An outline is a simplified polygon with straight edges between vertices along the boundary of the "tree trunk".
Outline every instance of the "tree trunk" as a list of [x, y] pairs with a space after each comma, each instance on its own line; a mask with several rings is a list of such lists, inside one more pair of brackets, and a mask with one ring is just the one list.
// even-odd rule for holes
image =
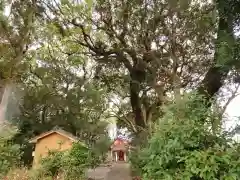
[[132, 71], [130, 75], [131, 76], [130, 87], [130, 98], [132, 109], [134, 114], [135, 124], [139, 127], [145, 128], [146, 126], [146, 125], [143, 114], [141, 100], [139, 96], [140, 90], [140, 85], [141, 81], [140, 80], [137, 72], [136, 71]]
[[[224, 4], [223, 0], [219, 0], [217, 4], [218, 11], [220, 15], [218, 30], [217, 35], [218, 33], [218, 35], [215, 46], [214, 62], [213, 66], [209, 69], [202, 82], [200, 87], [198, 88], [198, 92], [205, 97], [205, 98], [208, 102], [219, 90], [223, 85], [223, 80], [224, 80], [234, 64], [233, 54], [233, 50], [235, 41], [234, 37], [233, 26], [232, 13], [228, 11]], [[209, 103], [210, 107], [211, 103]]]

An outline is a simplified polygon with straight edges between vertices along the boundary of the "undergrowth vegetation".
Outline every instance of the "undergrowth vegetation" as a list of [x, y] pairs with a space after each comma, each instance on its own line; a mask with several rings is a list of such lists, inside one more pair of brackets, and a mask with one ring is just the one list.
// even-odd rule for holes
[[[15, 179], [22, 180], [49, 180], [56, 179], [63, 180], [68, 180], [85, 179], [86, 171], [89, 168], [93, 168], [100, 164], [102, 157], [95, 153], [95, 151], [88, 148], [79, 143], [75, 143], [71, 150], [62, 152], [56, 151], [49, 151], [49, 155], [41, 160], [40, 164], [35, 167], [35, 168], [28, 170], [19, 166], [15, 166], [14, 162], [10, 165], [11, 160], [8, 164], [1, 164], [1, 170], [2, 178], [9, 180]], [[10, 167], [15, 167], [16, 169], [9, 171]], [[4, 160], [7, 161], [7, 159]]]
[[[204, 102], [201, 97], [191, 94], [176, 102], [164, 108], [164, 116], [160, 118], [151, 131], [152, 132], [145, 146], [135, 150], [132, 154], [130, 159], [134, 173], [141, 176], [145, 180], [236, 180], [240, 179], [240, 144], [234, 141], [232, 137], [222, 129], [218, 114], [209, 109]], [[79, 143], [75, 143], [71, 149], [63, 152], [55, 151], [50, 151], [48, 156], [42, 159], [40, 164], [35, 168], [29, 170], [21, 167], [20, 159], [18, 158], [20, 154], [20, 147], [11, 143], [10, 139], [13, 133], [12, 131], [3, 132], [0, 141], [0, 158], [1, 162], [0, 167], [1, 175], [1, 179], [12, 180], [16, 179], [21, 180], [48, 180], [53, 179], [66, 180], [85, 179], [86, 170], [97, 166], [104, 161], [108, 145], [108, 143], [99, 142], [103, 147], [99, 146], [88, 148]]]
[[[0, 179], [19, 180], [82, 179], [86, 169], [93, 168], [105, 160], [107, 152], [111, 146], [102, 138], [110, 136], [114, 137], [122, 135], [133, 140], [131, 144], [137, 153], [132, 153], [131, 162], [135, 172], [146, 180], [233, 180], [240, 179], [240, 146], [232, 138], [235, 131], [223, 132], [223, 119], [230, 120], [237, 110], [229, 105], [240, 93], [240, 0], [96, 0], [0, 0]], [[88, 145], [87, 149], [75, 143], [74, 148], [66, 152], [50, 152], [49, 156], [43, 159], [39, 167], [32, 169], [27, 169], [32, 166], [34, 145], [28, 140], [57, 127], [69, 132]], [[6, 122], [17, 127], [17, 132], [12, 132], [1, 126]], [[203, 97], [190, 94], [195, 91]], [[181, 96], [186, 92], [190, 93], [185, 98]], [[234, 126], [235, 122], [226, 125]]]
[[220, 125], [213, 130], [212, 123], [214, 121], [218, 121], [217, 117], [209, 110], [200, 97], [193, 96], [189, 96], [184, 99], [166, 108], [164, 117], [160, 119], [156, 126], [153, 134], [145, 147], [132, 154], [131, 160], [134, 172], [139, 174], [146, 180], [218, 180], [235, 180], [240, 179], [240, 145], [234, 141], [231, 137], [226, 136], [222, 130]]
[[15, 144], [11, 141], [12, 136], [15, 134], [15, 129], [7, 126], [2, 129], [1, 128], [0, 139], [0, 180], [3, 176], [3, 174], [6, 174], [9, 170], [19, 166], [20, 164], [20, 157], [21, 153], [19, 145]]
[[78, 143], [75, 143], [70, 151], [62, 152], [53, 151], [49, 152], [49, 156], [45, 158], [43, 158], [40, 166], [36, 169], [35, 170], [34, 176], [36, 180], [41, 179], [46, 176], [51, 177], [56, 177], [60, 175], [63, 176], [64, 180], [71, 180], [80, 179], [85, 177], [85, 173], [87, 168], [91, 168], [96, 166], [101, 162], [99, 156], [91, 150], [85, 147]]

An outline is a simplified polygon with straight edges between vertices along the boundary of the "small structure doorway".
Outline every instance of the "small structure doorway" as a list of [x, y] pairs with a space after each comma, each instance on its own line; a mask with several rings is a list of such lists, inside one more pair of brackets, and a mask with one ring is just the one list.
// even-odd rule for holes
[[124, 161], [125, 160], [124, 156], [124, 152], [120, 150], [118, 153], [118, 160], [120, 161]]
[[127, 141], [117, 138], [113, 143], [111, 147], [111, 152], [112, 160], [116, 162], [126, 162], [127, 160], [128, 153], [129, 149], [129, 143]]

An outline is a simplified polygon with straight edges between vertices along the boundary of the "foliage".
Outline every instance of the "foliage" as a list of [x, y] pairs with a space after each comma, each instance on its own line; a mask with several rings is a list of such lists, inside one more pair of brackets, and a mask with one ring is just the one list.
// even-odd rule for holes
[[46, 175], [53, 177], [56, 176], [59, 172], [59, 171], [62, 166], [62, 161], [64, 154], [61, 152], [53, 151], [49, 151], [49, 154], [47, 158], [43, 158], [42, 161], [42, 167], [44, 172], [45, 172], [47, 173], [43, 175]]
[[20, 154], [21, 156], [20, 148], [17, 144], [13, 144], [13, 143], [11, 140], [12, 136], [17, 132], [11, 128], [4, 127], [6, 128], [0, 131], [0, 178], [4, 175], [12, 168], [16, 167], [20, 165]]
[[201, 98], [194, 96], [188, 96], [188, 97], [173, 105], [169, 105], [166, 109], [166, 115], [160, 119], [155, 131], [146, 147], [139, 152], [139, 158], [135, 157], [132, 158], [132, 163], [136, 170], [140, 172], [144, 179], [158, 180], [162, 179], [201, 180], [223, 179], [227, 180], [240, 178], [240, 171], [239, 144], [235, 144], [229, 139], [220, 134], [214, 134], [211, 129], [209, 123], [201, 121], [201, 117], [206, 117], [206, 113], [208, 116], [208, 120], [214, 117], [203, 103], [199, 103]]
[[[88, 166], [94, 166], [104, 159], [105, 154], [108, 144], [102, 137], [106, 135], [106, 123], [102, 120], [109, 116], [116, 116], [120, 125], [135, 133], [139, 145], [148, 138], [157, 119], [163, 116], [157, 131], [163, 131], [155, 134], [150, 143], [155, 144], [154, 137], [165, 137], [166, 142], [161, 141], [162, 145], [167, 145], [168, 139], [164, 132], [172, 134], [174, 140], [178, 142], [174, 137], [179, 137], [179, 142], [185, 143], [196, 143], [204, 148], [196, 147], [199, 153], [209, 153], [218, 148], [212, 145], [205, 147], [209, 140], [214, 144], [221, 144], [222, 152], [229, 152], [225, 137], [220, 137], [220, 123], [216, 123], [216, 128], [208, 126], [209, 122], [217, 122], [215, 117], [210, 114], [211, 98], [217, 95], [224, 83], [237, 79], [239, 72], [239, 37], [235, 36], [234, 32], [239, 26], [239, 0], [217, 0], [210, 3], [190, 0], [172, 0], [146, 1], [132, 0], [114, 1], [102, 0], [94, 2], [88, 0], [84, 1], [68, 0], [59, 1], [39, 0], [17, 0], [13, 1], [1, 0], [0, 5], [0, 101], [2, 92], [8, 83], [16, 85], [16, 92], [12, 92], [11, 97], [19, 108], [21, 113], [9, 120], [18, 126], [19, 130], [12, 139], [13, 144], [20, 145], [23, 153], [21, 157], [25, 164], [32, 164], [32, 147], [28, 142], [29, 138], [51, 129], [55, 126], [59, 126], [84, 140], [92, 150], [86, 154], [90, 157]], [[82, 150], [77, 151], [71, 155], [52, 155], [46, 166], [51, 176], [64, 166], [57, 159], [64, 159], [77, 166], [73, 168], [65, 167], [73, 174], [78, 171], [82, 172], [82, 167], [76, 156], [85, 156]], [[196, 89], [210, 102], [205, 104], [199, 99], [197, 103], [191, 102], [185, 109], [186, 102], [178, 102], [178, 109], [174, 106], [165, 111], [163, 105], [171, 103], [180, 97], [181, 91], [189, 91]], [[187, 137], [181, 129], [191, 132], [192, 137]], [[7, 113], [15, 110], [9, 102]], [[196, 159], [192, 150], [185, 150], [190, 154]], [[136, 164], [142, 164], [136, 156]], [[4, 11], [9, 7], [9, 15]], [[194, 127], [198, 127], [196, 131], [192, 132]], [[175, 132], [169, 132], [172, 127]], [[17, 97], [20, 93], [22, 98]], [[179, 115], [176, 119], [172, 117]]]
[[90, 163], [92, 158], [96, 158], [91, 156], [91, 150], [85, 147], [80, 144], [75, 144], [68, 155], [66, 157], [63, 161], [62, 169], [64, 176], [66, 180], [73, 180], [77, 178], [75, 177], [84, 177], [86, 170], [91, 164], [88, 163]]
[[34, 174], [33, 175], [36, 179], [40, 179], [44, 177], [55, 177], [59, 175], [63, 175], [65, 180], [75, 180], [76, 178], [80, 178], [85, 176], [86, 170], [88, 168], [92, 168], [98, 166], [101, 161], [100, 156], [93, 151], [79, 143], [75, 143], [72, 148], [71, 150], [63, 152], [55, 151], [51, 151], [47, 157], [42, 159], [42, 162], [39, 168], [36, 169]]
[[10, 170], [10, 172], [8, 172], [8, 173], [4, 178], [4, 180], [29, 180], [31, 179], [29, 170], [25, 168], [18, 168], [16, 169]]
[[[106, 123], [99, 120], [105, 118], [105, 112], [108, 106], [105, 102], [107, 94], [105, 88], [100, 86], [98, 82], [92, 78], [91, 65], [89, 68], [88, 58], [84, 56], [72, 57], [67, 56], [63, 51], [73, 51], [71, 44], [66, 44], [64, 39], [52, 39], [52, 34], [56, 34], [49, 26], [38, 29], [38, 38], [47, 44], [41, 46], [37, 49], [29, 51], [26, 58], [27, 67], [28, 71], [24, 71], [21, 75], [21, 84], [18, 84], [16, 90], [11, 98], [16, 100], [21, 113], [19, 116], [12, 118], [12, 122], [16, 124], [20, 128], [19, 132], [14, 138], [15, 143], [22, 145], [24, 153], [22, 159], [26, 165], [31, 164], [32, 156], [31, 157], [32, 146], [28, 144], [28, 139], [51, 129], [56, 126], [60, 127], [65, 130], [77, 136], [88, 144], [94, 144], [100, 135], [105, 134], [106, 127]], [[15, 99], [18, 99], [18, 94], [22, 94], [21, 101]], [[10, 106], [8, 108], [12, 110]]]
[[[70, 48], [65, 51], [65, 55], [75, 58], [86, 54], [94, 66], [92, 70], [95, 79], [104, 87], [108, 89], [110, 100], [114, 104], [113, 113], [120, 120], [119, 124], [124, 125], [135, 132], [149, 127], [152, 121], [162, 115], [161, 106], [168, 101], [169, 94], [171, 94], [171, 100], [178, 97], [182, 90], [191, 90], [197, 88], [200, 94], [204, 95], [208, 100], [215, 96], [223, 85], [223, 80], [228, 79], [227, 75], [238, 63], [237, 57], [238, 53], [234, 54], [235, 44], [238, 39], [234, 35], [234, 27], [238, 21], [239, 17], [238, 7], [240, 3], [233, 0], [201, 1], [184, 0], [158, 1], [144, 1], [134, 0], [130, 2], [126, 0], [113, 2], [103, 0], [92, 3], [88, 1], [74, 2], [67, 0], [56, 4], [50, 3], [39, 5], [45, 8], [45, 13], [41, 17], [54, 31], [58, 39], [65, 39], [64, 44], [68, 43]], [[116, 103], [111, 99], [118, 99]], [[47, 12], [51, 13], [46, 17]]]
[[28, 0], [18, 0], [14, 1], [2, 0], [0, 2], [0, 64], [0, 100], [2, 100], [2, 96], [5, 88], [14, 84], [20, 82], [21, 77], [21, 73], [27, 69], [27, 64], [24, 60], [29, 49], [32, 44], [35, 25], [36, 5], [36, 1]]
[[[104, 135], [100, 136], [100, 137], [93, 146], [92, 148], [93, 152], [93, 154], [94, 154], [99, 157], [98, 159], [102, 162], [104, 162], [106, 160], [107, 154], [107, 153], [112, 142], [111, 142], [110, 138], [105, 135]], [[95, 164], [94, 162], [93, 164]]]

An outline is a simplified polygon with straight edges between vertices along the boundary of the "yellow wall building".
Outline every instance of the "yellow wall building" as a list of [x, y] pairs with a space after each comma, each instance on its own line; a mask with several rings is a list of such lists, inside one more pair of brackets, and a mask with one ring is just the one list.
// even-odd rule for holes
[[30, 140], [30, 143], [35, 143], [35, 149], [33, 152], [33, 166], [37, 165], [40, 161], [42, 157], [43, 158], [47, 156], [50, 150], [51, 151], [55, 150], [58, 151], [63, 151], [71, 149], [73, 142], [77, 142], [78, 140], [78, 138], [67, 132], [63, 130], [57, 129], [59, 130], [54, 130], [46, 132]]

